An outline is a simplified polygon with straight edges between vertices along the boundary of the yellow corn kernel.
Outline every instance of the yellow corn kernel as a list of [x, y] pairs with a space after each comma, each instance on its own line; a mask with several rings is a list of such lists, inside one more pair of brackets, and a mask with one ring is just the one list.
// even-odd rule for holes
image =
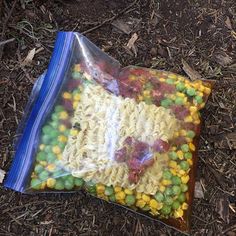
[[140, 193], [136, 193], [136, 199], [141, 199], [142, 198], [142, 194]]
[[72, 97], [72, 95], [70, 93], [66, 92], [64, 92], [63, 95], [62, 95], [64, 99], [71, 99]]
[[190, 106], [190, 111], [193, 112], [193, 113], [198, 111], [197, 107], [195, 106]]
[[137, 207], [142, 208], [146, 205], [146, 203], [143, 199], [139, 199], [138, 201], [137, 199], [136, 205]]
[[203, 92], [199, 92], [201, 91], [197, 92], [197, 96], [198, 95], [202, 97], [203, 97]]
[[76, 71], [80, 71], [81, 69], [81, 68], [80, 64], [76, 64], [74, 67], [75, 72]]
[[183, 216], [183, 210], [180, 208], [178, 209], [174, 212], [174, 216], [175, 218], [179, 218]]
[[169, 167], [176, 169], [177, 165], [177, 162], [175, 161], [170, 161], [169, 163]]
[[96, 187], [97, 193], [101, 193], [100, 194], [104, 193], [105, 189], [105, 186], [102, 184], [97, 184]]
[[55, 164], [50, 164], [47, 166], [47, 170], [51, 172], [55, 170], [56, 167]]
[[68, 117], [68, 113], [65, 111], [63, 111], [59, 113], [59, 118], [63, 120], [66, 120]]
[[178, 150], [177, 153], [178, 158], [181, 160], [183, 160], [184, 159], [184, 155], [182, 150]]
[[200, 124], [200, 120], [199, 119], [194, 121], [192, 122], [197, 125]]
[[185, 136], [186, 136], [187, 133], [186, 130], [182, 129], [180, 131], [180, 135]]
[[47, 184], [48, 189], [49, 188], [53, 188], [55, 186], [56, 182], [57, 181], [53, 178], [51, 178], [47, 179], [47, 183], [46, 181]]
[[207, 87], [204, 88], [204, 93], [209, 94], [211, 93], [211, 89]]
[[181, 180], [183, 184], [187, 184], [190, 178], [189, 179], [189, 175], [185, 175], [181, 177]]
[[193, 118], [191, 116], [187, 116], [184, 120], [186, 122], [193, 122]]
[[133, 193], [133, 191], [129, 189], [126, 189], [124, 190], [125, 194], [130, 195], [134, 194]]
[[61, 126], [60, 124], [58, 128], [60, 132], [64, 132], [66, 130], [66, 126], [62, 124]]
[[39, 148], [40, 150], [44, 150], [45, 146], [44, 144], [40, 144]]
[[117, 186], [114, 188], [115, 193], [116, 192], [117, 193], [123, 190], [122, 189], [122, 188]]
[[163, 179], [161, 182], [162, 185], [167, 186], [171, 184], [171, 181], [166, 179]]
[[172, 174], [173, 175], [177, 175], [177, 173], [175, 169], [170, 169], [170, 171]]
[[182, 176], [186, 174], [186, 172], [185, 171], [181, 169], [181, 171], [180, 169], [178, 173]]
[[174, 136], [175, 138], [179, 136], [179, 132], [177, 130], [175, 133], [174, 131]]
[[191, 159], [187, 159], [187, 161], [191, 167], [193, 164], [193, 160]]
[[168, 78], [175, 79], [177, 78], [177, 75], [175, 74], [170, 73], [168, 76]]
[[180, 97], [185, 97], [185, 94], [180, 92], [177, 92], [176, 95]]
[[150, 200], [150, 196], [146, 195], [147, 194], [142, 194], [142, 198], [147, 204]]
[[47, 162], [45, 161], [41, 161], [39, 162], [42, 166], [46, 166], [47, 164]]
[[188, 204], [184, 202], [181, 207], [183, 210], [187, 210], [188, 208]]
[[121, 200], [125, 199], [125, 195], [126, 196], [124, 192], [122, 191], [121, 191], [117, 193], [116, 192], [115, 196], [117, 200]]
[[121, 199], [116, 201], [118, 202], [118, 203], [122, 205], [125, 205], [125, 200]]
[[58, 160], [62, 160], [62, 154], [60, 153], [61, 154], [57, 154], [57, 156]]
[[165, 79], [164, 78], [160, 78], [159, 81], [161, 82], [165, 82]]
[[129, 78], [129, 80], [133, 81], [136, 80], [136, 76], [132, 75], [130, 75]]
[[60, 147], [56, 145], [57, 146], [53, 146], [52, 150], [54, 154], [60, 154], [61, 152], [61, 148]]
[[67, 137], [63, 135], [59, 135], [58, 137], [58, 141], [61, 142], [65, 143], [66, 141], [67, 143]]
[[172, 151], [176, 151], [177, 149], [176, 145], [175, 147], [174, 145], [171, 149]]
[[141, 95], [138, 96], [139, 101], [142, 101], [143, 100], [143, 96]]
[[162, 192], [164, 192], [166, 188], [164, 187], [166, 186], [161, 185], [160, 186], [159, 190]]
[[73, 97], [74, 101], [79, 101], [80, 99], [80, 94], [75, 94]]
[[78, 101], [74, 101], [73, 104], [73, 109], [75, 110], [77, 107], [79, 103]]
[[154, 216], [158, 215], [158, 211], [156, 209], [152, 208], [150, 208], [151, 212], [148, 212]]
[[41, 183], [41, 185], [40, 189], [45, 189], [46, 185], [46, 181], [45, 181]]
[[191, 151], [195, 151], [196, 149], [195, 145], [193, 143], [189, 143], [189, 147]]
[[191, 138], [187, 137], [185, 137], [186, 141], [187, 142], [191, 142], [193, 140]]
[[149, 96], [150, 95], [150, 91], [148, 90], [144, 90], [143, 93], [144, 96]]
[[70, 131], [70, 135], [75, 136], [77, 136], [79, 132], [77, 129], [73, 129]]
[[180, 81], [184, 81], [186, 79], [184, 77], [180, 76], [178, 76], [178, 80]]
[[150, 208], [157, 209], [158, 207], [158, 203], [155, 199], [151, 199], [149, 203], [150, 207]]

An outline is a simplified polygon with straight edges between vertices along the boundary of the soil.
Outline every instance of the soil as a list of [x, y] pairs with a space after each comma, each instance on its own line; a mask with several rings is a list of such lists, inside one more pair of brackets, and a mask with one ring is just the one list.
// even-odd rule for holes
[[[84, 32], [88, 38], [107, 53], [121, 62], [122, 66], [131, 65], [136, 65], [168, 70], [184, 75], [198, 71], [202, 78], [214, 79], [216, 83], [213, 93], [202, 114], [203, 124], [200, 144], [198, 170], [197, 177], [199, 197], [194, 199], [193, 210], [191, 219], [192, 225], [191, 235], [236, 235], [236, 173], [236, 58], [235, 54], [236, 38], [236, 2], [232, 0], [138, 0], [134, 1], [116, 0], [56, 0], [42, 0], [34, 1], [30, 0], [12, 1], [0, 0], [0, 14], [1, 18], [0, 31], [0, 145], [0, 168], [6, 171], [10, 168], [13, 154], [13, 140], [16, 136], [16, 129], [23, 115], [23, 111], [34, 83], [38, 76], [47, 68], [55, 40], [56, 32], [60, 30]], [[83, 193], [69, 194], [52, 194], [26, 195], [17, 193], [0, 186], [0, 235], [180, 235], [182, 234], [161, 224], [116, 206], [91, 197]], [[128, 18], [138, 22], [129, 34], [116, 30], [112, 24], [115, 19], [121, 21]], [[129, 50], [126, 46], [133, 33], [137, 33], [138, 39], [135, 43], [135, 50]], [[30, 50], [35, 48], [37, 52], [30, 63], [23, 63]], [[191, 71], [183, 69], [182, 58], [188, 63]], [[1, 42], [9, 39], [14, 39], [2, 46]]]

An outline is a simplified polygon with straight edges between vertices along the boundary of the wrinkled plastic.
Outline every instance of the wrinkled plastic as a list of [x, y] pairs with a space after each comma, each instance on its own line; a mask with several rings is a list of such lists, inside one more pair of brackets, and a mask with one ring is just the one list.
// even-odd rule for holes
[[182, 76], [169, 72], [131, 66], [122, 69], [118, 62], [104, 53], [86, 38], [78, 33], [67, 32], [59, 32], [53, 55], [45, 77], [40, 80], [40, 90], [34, 94], [23, 123], [24, 131], [18, 142], [13, 163], [5, 182], [5, 186], [20, 192], [57, 192], [76, 191], [82, 189], [99, 198], [125, 206], [132, 210], [160, 220], [169, 225], [183, 231], [189, 231], [189, 220], [195, 182], [197, 141], [200, 131], [200, 110], [204, 107], [211, 90], [211, 83], [204, 81], [197, 81], [191, 82]]

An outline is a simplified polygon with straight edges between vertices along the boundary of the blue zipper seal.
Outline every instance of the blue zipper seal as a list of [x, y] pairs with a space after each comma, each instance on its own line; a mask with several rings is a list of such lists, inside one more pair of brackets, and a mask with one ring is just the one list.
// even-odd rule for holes
[[29, 179], [35, 159], [35, 153], [37, 149], [39, 140], [39, 136], [41, 131], [42, 126], [46, 120], [47, 114], [49, 114], [53, 107], [56, 101], [56, 98], [63, 85], [65, 80], [67, 79], [66, 74], [70, 68], [69, 68], [72, 57], [74, 33], [72, 32], [59, 32], [56, 41], [49, 67], [46, 74], [41, 87], [40, 91], [32, 109], [29, 115], [29, 118], [25, 120], [26, 124], [23, 134], [19, 141], [11, 168], [4, 183], [5, 187], [21, 192], [25, 192]]

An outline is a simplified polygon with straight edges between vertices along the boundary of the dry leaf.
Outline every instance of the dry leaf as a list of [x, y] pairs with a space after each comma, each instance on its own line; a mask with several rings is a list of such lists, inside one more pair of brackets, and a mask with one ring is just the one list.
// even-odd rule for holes
[[229, 17], [227, 16], [225, 23], [228, 29], [232, 30], [232, 25]]
[[135, 44], [135, 43], [138, 38], [138, 36], [135, 32], [130, 39], [127, 45], [127, 47], [130, 51], [131, 48], [134, 53], [136, 58], [137, 54], [137, 50], [134, 44]]
[[182, 59], [183, 69], [185, 72], [190, 78], [190, 79], [194, 81], [194, 80], [201, 79], [202, 77], [198, 72], [191, 67], [189, 65], [184, 59]]
[[4, 170], [0, 169], [0, 183], [2, 183], [6, 173]]
[[227, 196], [223, 196], [223, 197], [219, 199], [216, 203], [216, 210], [218, 213], [221, 219], [222, 219], [227, 223], [229, 223], [229, 201]]
[[198, 180], [195, 184], [195, 188], [194, 195], [195, 198], [204, 198], [204, 195], [202, 186], [200, 182]]
[[232, 58], [223, 51], [218, 51], [214, 53], [213, 57], [216, 62], [222, 66], [226, 66], [232, 63]]
[[21, 65], [23, 66], [28, 65], [30, 65], [31, 64], [34, 57], [36, 53], [36, 48], [34, 48], [28, 52], [28, 54], [24, 60]]

